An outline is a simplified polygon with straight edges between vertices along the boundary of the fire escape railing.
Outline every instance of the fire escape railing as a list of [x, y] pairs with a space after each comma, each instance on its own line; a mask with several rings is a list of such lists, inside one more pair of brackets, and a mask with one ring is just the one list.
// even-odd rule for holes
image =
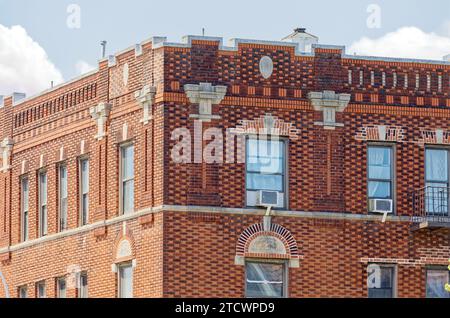
[[427, 186], [427, 187], [417, 190], [412, 193], [413, 207], [413, 222], [421, 223], [425, 221], [438, 222], [450, 222], [449, 205], [449, 198], [450, 188], [446, 187], [441, 187]]

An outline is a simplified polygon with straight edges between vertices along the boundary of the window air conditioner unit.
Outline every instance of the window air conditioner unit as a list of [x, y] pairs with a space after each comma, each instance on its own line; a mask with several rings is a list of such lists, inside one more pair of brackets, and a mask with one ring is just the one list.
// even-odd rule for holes
[[256, 205], [264, 207], [275, 207], [279, 205], [278, 194], [280, 193], [276, 191], [271, 191], [261, 190], [257, 192], [256, 203]]
[[389, 199], [370, 199], [369, 202], [369, 212], [377, 213], [381, 213], [388, 214], [393, 213], [393, 200]]

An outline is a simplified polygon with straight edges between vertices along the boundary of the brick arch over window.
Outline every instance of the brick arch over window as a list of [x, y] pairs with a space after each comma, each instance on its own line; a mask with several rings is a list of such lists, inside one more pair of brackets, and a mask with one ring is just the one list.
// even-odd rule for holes
[[117, 233], [116, 238], [113, 245], [112, 254], [113, 259], [114, 263], [118, 263], [122, 262], [129, 261], [135, 258], [135, 243], [133, 235], [129, 229], [123, 229]]
[[[243, 231], [238, 240], [236, 250], [236, 264], [243, 264], [245, 258], [277, 259], [285, 259], [290, 261], [290, 267], [298, 267], [299, 259], [302, 258], [299, 253], [299, 250], [295, 239], [289, 230], [278, 224], [272, 223], [269, 231], [265, 231], [263, 223], [260, 223], [252, 225]], [[254, 253], [254, 251], [249, 251], [250, 244], [261, 237], [271, 237], [276, 239], [275, 242], [281, 242], [284, 248], [283, 251], [260, 253]]]

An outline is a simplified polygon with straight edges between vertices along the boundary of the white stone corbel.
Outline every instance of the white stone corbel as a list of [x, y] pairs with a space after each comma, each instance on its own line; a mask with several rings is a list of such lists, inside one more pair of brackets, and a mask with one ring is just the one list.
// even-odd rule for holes
[[323, 122], [317, 122], [314, 124], [324, 126], [325, 129], [335, 129], [335, 127], [341, 127], [344, 125], [341, 123], [336, 123], [336, 112], [342, 112], [348, 105], [350, 101], [350, 94], [337, 94], [333, 91], [324, 91], [322, 92], [311, 92], [308, 94], [308, 98], [313, 106], [314, 110], [323, 112]]
[[90, 108], [90, 112], [91, 116], [94, 120], [96, 120], [98, 131], [96, 136], [94, 136], [97, 140], [101, 140], [107, 135], [106, 132], [106, 124], [110, 114], [112, 106], [111, 104], [102, 102], [103, 103], [100, 103], [96, 106]]
[[10, 160], [14, 143], [13, 139], [6, 137], [0, 144], [0, 150], [2, 154], [2, 165], [0, 168], [0, 172], [6, 172], [10, 170], [11, 168], [10, 164]]
[[220, 119], [220, 116], [212, 114], [212, 105], [216, 105], [221, 103], [225, 96], [227, 91], [227, 86], [214, 86], [210, 83], [201, 83], [197, 85], [195, 84], [187, 84], [184, 86], [184, 90], [191, 103], [199, 105], [199, 114], [191, 114], [189, 118], [194, 118], [203, 121], [210, 121], [213, 119]]
[[151, 109], [154, 103], [156, 93], [157, 89], [153, 86], [145, 85], [140, 91], [136, 91], [135, 93], [135, 97], [138, 102], [143, 109], [143, 117], [141, 121], [144, 125], [148, 124], [151, 119], [152, 121]]

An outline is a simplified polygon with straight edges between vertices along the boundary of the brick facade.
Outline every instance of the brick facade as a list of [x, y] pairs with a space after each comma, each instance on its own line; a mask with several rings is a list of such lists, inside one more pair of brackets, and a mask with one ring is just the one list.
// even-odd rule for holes
[[[425, 297], [426, 267], [447, 265], [450, 257], [450, 236], [448, 228], [412, 230], [411, 217], [414, 213], [411, 192], [425, 186], [425, 148], [430, 145], [448, 146], [450, 108], [450, 64], [442, 62], [366, 58], [345, 55], [344, 47], [316, 45], [312, 54], [297, 54], [294, 45], [240, 40], [235, 48], [225, 48], [219, 38], [189, 37], [185, 44], [164, 43], [159, 37], [142, 43], [141, 49], [128, 49], [115, 56], [115, 61], [101, 60], [97, 71], [44, 93], [13, 105], [12, 97], [6, 97], [0, 111], [0, 141], [10, 137], [14, 142], [8, 163], [0, 162], [5, 168], [0, 174], [0, 269], [11, 297], [18, 297], [18, 287], [26, 285], [29, 297], [36, 297], [35, 284], [45, 279], [48, 298], [56, 295], [56, 278], [69, 276], [70, 267], [88, 273], [89, 297], [117, 297], [117, 263], [133, 261], [133, 292], [135, 297], [245, 297], [245, 267], [237, 261], [237, 257], [294, 260], [300, 265], [289, 267], [287, 285], [289, 297], [367, 297], [367, 266], [371, 263], [396, 264], [396, 296], [401, 297]], [[262, 226], [265, 209], [246, 208], [245, 163], [174, 163], [170, 153], [177, 142], [170, 137], [175, 128], [186, 127], [194, 135], [195, 121], [191, 115], [200, 113], [199, 105], [191, 103], [184, 90], [185, 85], [200, 83], [227, 87], [226, 96], [211, 109], [212, 119], [201, 123], [203, 128], [238, 129], [257, 122], [269, 114], [284, 124], [288, 142], [287, 208], [273, 211], [272, 223], [279, 232], [261, 233], [279, 238], [291, 252], [285, 255], [253, 255], [244, 249], [255, 236], [240, 244], [243, 233]], [[391, 144], [395, 149], [395, 213], [383, 224], [381, 215], [367, 213], [367, 145], [372, 143]], [[119, 146], [130, 141], [135, 146], [134, 214], [121, 215], [119, 207]], [[308, 98], [309, 93], [324, 91], [350, 95], [349, 105], [336, 115], [337, 126], [330, 129], [317, 123], [324, 121], [323, 112], [315, 110]], [[88, 158], [90, 163], [89, 224], [80, 228], [79, 158]], [[68, 231], [58, 233], [58, 167], [62, 162], [68, 167]], [[43, 170], [48, 174], [48, 235], [41, 239], [38, 234], [38, 172]], [[21, 179], [25, 175], [29, 180], [29, 240], [21, 242]], [[96, 139], [99, 129], [89, 110], [101, 103], [111, 104], [111, 112], [104, 122], [105, 137]], [[150, 107], [151, 119], [143, 121], [143, 105], [136, 94], [146, 86], [156, 88]], [[260, 74], [260, 61], [265, 55], [273, 61], [273, 73], [267, 79]], [[123, 239], [130, 245], [129, 256], [117, 257]], [[69, 286], [68, 297], [77, 297], [76, 289]], [[224, 151], [242, 156], [237, 147]], [[438, 139], [436, 131], [443, 131], [443, 139]], [[0, 297], [8, 296], [0, 287]], [[420, 79], [416, 89], [416, 73]]]

